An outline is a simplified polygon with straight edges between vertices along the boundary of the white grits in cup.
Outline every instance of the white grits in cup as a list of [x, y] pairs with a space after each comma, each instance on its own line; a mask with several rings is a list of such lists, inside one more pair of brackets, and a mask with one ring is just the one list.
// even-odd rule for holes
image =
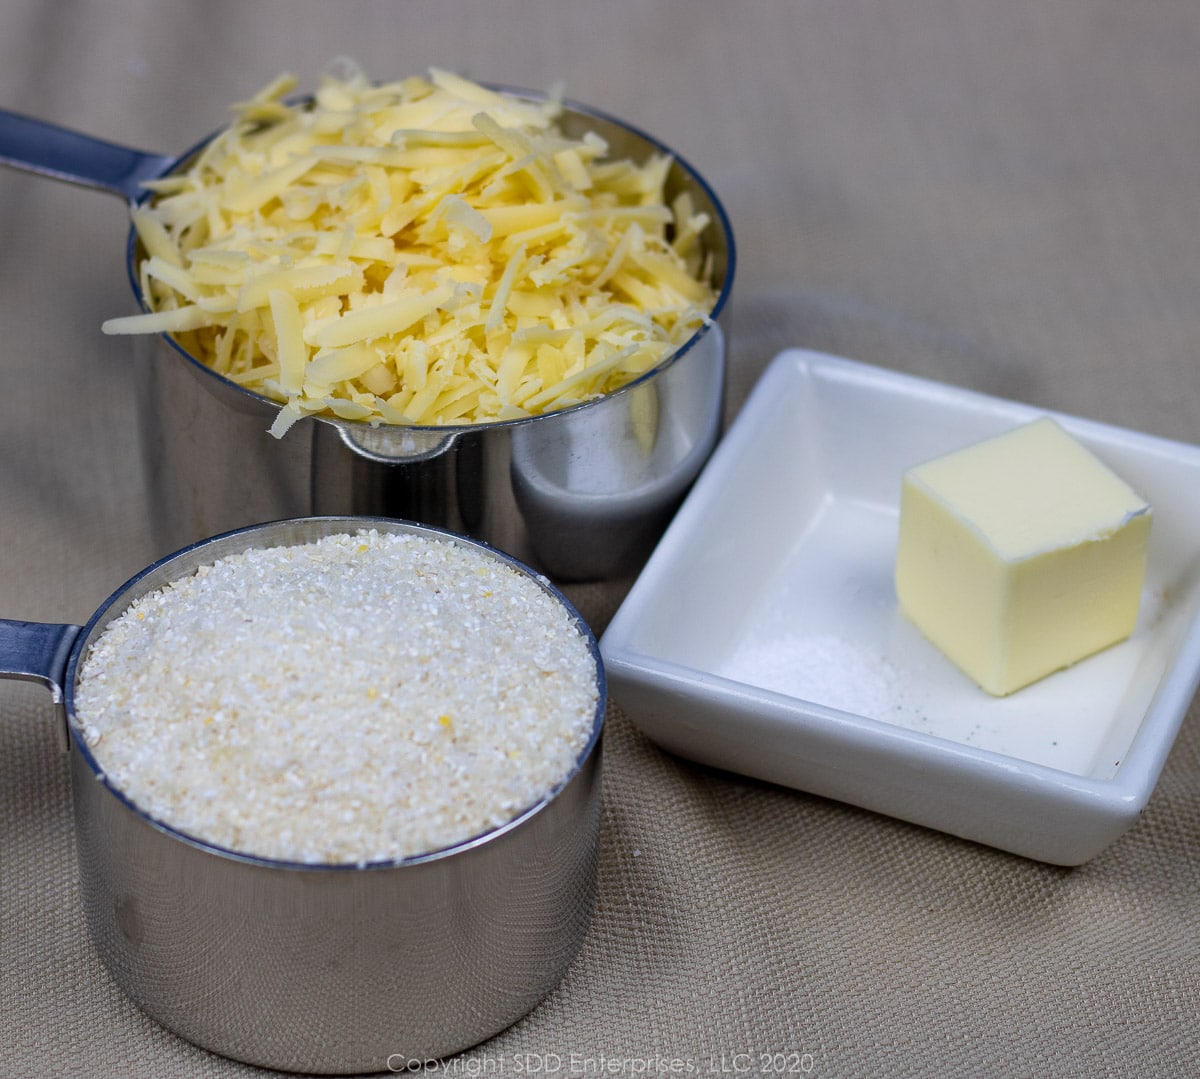
[[366, 529], [293, 546], [259, 548], [221, 558], [136, 600], [103, 631], [82, 662], [74, 701], [79, 730], [108, 781], [148, 816], [201, 841], [257, 857], [316, 864], [359, 864], [397, 860], [442, 849], [503, 825], [556, 789], [573, 771], [595, 727], [599, 693], [596, 658], [567, 607], [522, 571], [479, 548], [433, 536]]

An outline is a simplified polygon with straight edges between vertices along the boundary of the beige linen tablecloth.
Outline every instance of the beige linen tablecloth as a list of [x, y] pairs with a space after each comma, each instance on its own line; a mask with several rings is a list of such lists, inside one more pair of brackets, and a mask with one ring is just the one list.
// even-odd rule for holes
[[[821, 2], [688, 0], [188, 3], [183, 0], [9, 0], [0, 7], [0, 105], [143, 148], [176, 152], [224, 121], [225, 109], [287, 67], [310, 87], [327, 59], [350, 54], [379, 76], [445, 65], [484, 79], [567, 91], [664, 137], [709, 176], [730, 212], [741, 245], [732, 335], [731, 416], [774, 353], [798, 344], [1185, 441], [1200, 441], [1200, 9], [1190, 0]], [[679, 1064], [717, 1075], [762, 1071], [763, 1054], [787, 1053], [813, 1075], [1181, 1075], [1193, 1072], [1200, 1044], [1200, 719], [1193, 705], [1146, 813], [1129, 833], [1086, 867], [1056, 869], [829, 801], [694, 766], [660, 752], [614, 707], [609, 711], [599, 904], [585, 947], [560, 987], [524, 1021], [446, 1067], [514, 1075], [523, 1064], [562, 1074], [640, 1074]], [[0, 616], [17, 619], [82, 622], [115, 586], [156, 556], [145, 531], [127, 341], [101, 336], [101, 320], [133, 310], [122, 261], [127, 215], [115, 198], [0, 169]], [[194, 1048], [147, 1020], [110, 981], [90, 946], [79, 907], [66, 768], [53, 743], [48, 695], [28, 683], [0, 682], [0, 1075], [242, 1076], [261, 1073]], [[573, 586], [569, 592], [598, 632], [622, 600], [624, 585]]]

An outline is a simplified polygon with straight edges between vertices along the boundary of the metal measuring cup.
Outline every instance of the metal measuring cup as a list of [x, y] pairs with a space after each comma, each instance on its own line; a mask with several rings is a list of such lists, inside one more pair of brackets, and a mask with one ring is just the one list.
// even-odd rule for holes
[[[391, 519], [337, 517], [289, 520], [246, 528], [201, 542], [151, 565], [115, 591], [83, 627], [0, 620], [0, 676], [40, 681], [51, 690], [61, 737], [69, 753], [79, 875], [83, 905], [93, 945], [118, 985], [148, 1014], [186, 1039], [225, 1056], [280, 1070], [330, 1073], [374, 1071], [461, 1051], [495, 1034], [526, 1014], [556, 986], [582, 944], [594, 902], [600, 821], [601, 738], [605, 706], [605, 678], [594, 636], [568, 601], [551, 584], [508, 556], [454, 534]], [[81, 662], [104, 628], [138, 598], [215, 560], [253, 548], [297, 544], [364, 527], [390, 532], [424, 533], [472, 546], [528, 575], [565, 607], [595, 661], [598, 700], [589, 739], [565, 781], [508, 823], [447, 848], [391, 862], [329, 865], [300, 864], [257, 857], [213, 845], [149, 817], [108, 779], [76, 727], [74, 692]]]
[[[138, 426], [150, 485], [146, 519], [157, 548], [163, 552], [245, 524], [303, 515], [372, 514], [415, 520], [484, 540], [565, 581], [626, 578], [641, 567], [719, 439], [722, 428], [726, 369], [725, 321], [736, 265], [733, 226], [708, 181], [667, 146], [639, 129], [585, 105], [565, 101], [559, 124], [572, 137], [593, 130], [608, 142], [614, 156], [643, 161], [654, 151], [672, 156], [664, 191], [668, 201], [685, 191], [711, 222], [702, 236], [717, 294], [708, 322], [657, 366], [619, 391], [572, 408], [519, 420], [452, 426], [371, 426], [330, 416], [308, 417], [279, 441], [266, 432], [280, 406], [229, 381], [192, 356], [169, 336], [133, 338], [130, 346], [140, 361]], [[119, 195], [132, 205], [147, 198], [143, 183], [184, 167], [209, 139], [176, 157], [145, 153], [0, 110], [0, 163]], [[140, 247], [131, 228], [126, 251], [127, 273], [137, 302], [147, 310], [139, 279]], [[492, 87], [531, 100], [540, 95], [514, 88]], [[638, 418], [656, 416], [652, 429]]]

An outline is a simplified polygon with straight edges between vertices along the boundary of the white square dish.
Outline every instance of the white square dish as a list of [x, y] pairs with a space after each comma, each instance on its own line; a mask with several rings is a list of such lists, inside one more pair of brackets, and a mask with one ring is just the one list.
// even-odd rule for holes
[[[1200, 449], [811, 351], [787, 350], [766, 370], [600, 640], [610, 691], [632, 721], [664, 749], [696, 761], [860, 806], [1035, 859], [1062, 865], [1082, 864], [1130, 828], [1147, 803], [1200, 679]], [[909, 467], [1049, 414], [1151, 502], [1154, 518], [1138, 624], [1131, 638], [1008, 697], [992, 698], [954, 667], [899, 611], [892, 582], [901, 474]]]

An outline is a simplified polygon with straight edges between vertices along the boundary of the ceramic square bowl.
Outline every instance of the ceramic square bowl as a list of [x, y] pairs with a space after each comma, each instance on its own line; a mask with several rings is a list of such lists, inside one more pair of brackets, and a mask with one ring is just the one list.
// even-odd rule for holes
[[[1087, 862], [1130, 827], [1145, 808], [1200, 678], [1200, 448], [1030, 407], [836, 357], [791, 349], [774, 358], [601, 639], [611, 694], [633, 722], [662, 747], [685, 758], [853, 804], [1046, 862], [1069, 865]], [[1003, 699], [990, 697], [950, 663], [899, 610], [892, 584], [901, 475], [906, 468], [1042, 416], [1051, 415], [1148, 499], [1155, 514], [1138, 625], [1130, 639]]]

